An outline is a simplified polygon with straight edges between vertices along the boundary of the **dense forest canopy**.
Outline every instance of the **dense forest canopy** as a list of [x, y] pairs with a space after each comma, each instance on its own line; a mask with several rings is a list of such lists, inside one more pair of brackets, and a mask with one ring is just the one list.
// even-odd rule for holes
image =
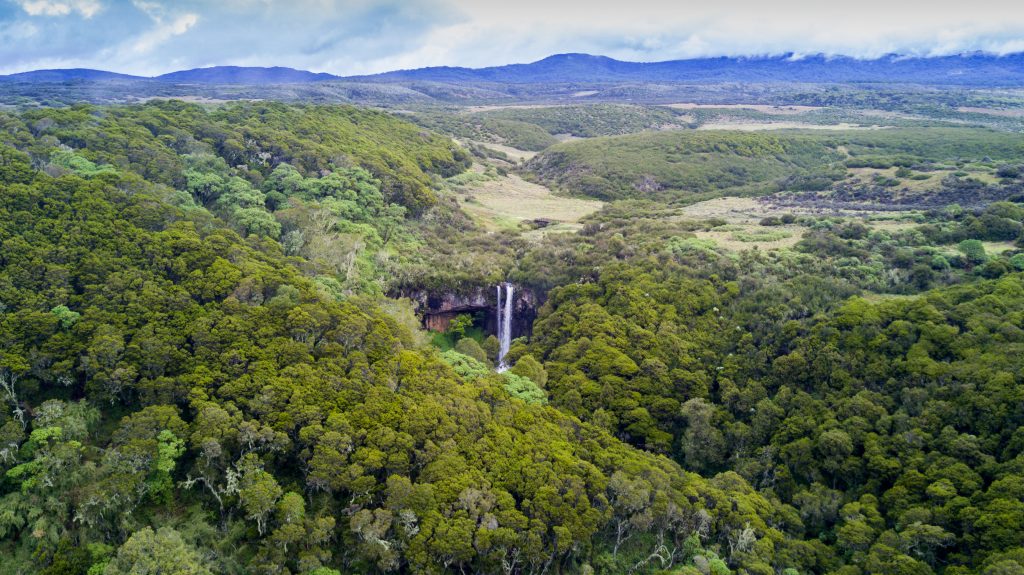
[[[662, 573], [680, 575], [1024, 574], [1024, 364], [1023, 150], [1018, 134], [966, 127], [897, 127], [878, 131], [784, 132], [695, 131], [675, 111], [628, 106], [475, 112], [434, 110], [398, 115], [360, 108], [255, 102], [204, 106], [173, 101], [127, 106], [37, 107], [0, 115], [0, 574], [242, 573], [297, 574], [416, 573]], [[457, 294], [508, 281], [538, 298], [537, 321], [508, 350], [509, 371], [495, 371], [498, 343], [479, 316], [461, 315], [430, 342], [404, 293]], [[469, 212], [485, 185], [525, 185], [526, 177], [606, 200], [567, 233], [548, 232], [530, 220], [490, 227]], [[758, 222], [741, 225], [678, 210], [699, 197], [776, 193], [761, 206], [782, 205]], [[874, 210], [872, 217], [808, 208], [828, 203]], [[492, 144], [541, 154], [522, 163]], [[563, 132], [590, 139], [556, 144]], [[785, 249], [756, 249], [789, 238]]]

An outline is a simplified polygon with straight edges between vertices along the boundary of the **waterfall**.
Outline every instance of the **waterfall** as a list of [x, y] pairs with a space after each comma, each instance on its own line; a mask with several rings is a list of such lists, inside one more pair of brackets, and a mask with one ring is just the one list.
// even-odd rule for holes
[[[499, 347], [498, 360], [498, 371], [501, 372], [508, 370], [509, 366], [505, 364], [504, 359], [509, 350], [511, 341], [513, 299], [514, 289], [511, 283], [504, 283], [497, 286], [497, 311]], [[502, 303], [503, 288], [504, 288], [505, 303], [503, 307]]]

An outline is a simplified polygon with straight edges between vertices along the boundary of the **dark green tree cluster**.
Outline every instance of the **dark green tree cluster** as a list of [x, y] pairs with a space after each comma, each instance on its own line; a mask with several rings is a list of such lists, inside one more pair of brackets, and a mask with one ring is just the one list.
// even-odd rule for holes
[[[690, 565], [729, 565], [767, 573], [790, 559], [773, 551], [784, 537], [771, 523], [771, 505], [734, 472], [705, 480], [667, 459], [631, 448], [600, 428], [544, 405], [540, 365], [524, 367], [504, 376], [463, 377], [432, 351], [415, 348], [412, 334], [370, 298], [337, 298], [279, 243], [257, 233], [243, 237], [206, 210], [179, 207], [180, 192], [127, 171], [131, 166], [109, 156], [117, 171], [52, 176], [33, 168], [30, 154], [0, 146], [0, 478], [0, 573], [267, 573], [618, 572]], [[293, 195], [331, 197], [341, 211], [363, 209], [347, 192], [368, 182], [359, 172], [331, 173]], [[269, 182], [299, 181], [286, 167], [267, 176]]]
[[670, 455], [686, 468], [704, 474], [736, 471], [773, 504], [777, 527], [792, 538], [822, 545], [789, 564], [799, 569], [823, 573], [1011, 573], [1024, 567], [1019, 561], [1023, 541], [1018, 535], [1024, 511], [1013, 485], [1020, 484], [1021, 375], [1024, 371], [1024, 276], [1017, 274], [929, 293], [921, 297], [873, 303], [855, 297], [836, 307], [842, 292], [821, 299], [830, 288], [806, 278], [776, 286], [718, 279], [696, 280], [671, 265], [647, 266], [634, 264], [605, 268], [597, 282], [554, 289], [528, 345], [513, 350], [540, 359], [548, 376], [546, 387], [553, 405], [611, 431], [627, 442]]
[[[387, 114], [352, 108], [251, 103], [210, 107], [163, 102], [132, 106], [38, 109], [0, 114], [0, 558], [0, 573], [68, 574], [633, 573], [748, 575], [998, 574], [1024, 572], [1024, 483], [1021, 380], [1024, 364], [1024, 254], [1018, 254], [1024, 214], [1012, 201], [922, 212], [887, 230], [841, 216], [788, 216], [764, 225], [799, 224], [808, 230], [792, 250], [727, 252], [691, 232], [718, 229], [722, 221], [681, 221], [672, 207], [646, 199], [618, 201], [587, 218], [578, 234], [488, 233], [461, 210], [441, 183], [470, 162], [454, 143]], [[554, 147], [537, 161], [570, 188], [591, 175], [613, 196], [680, 199], [676, 192], [762, 191], [780, 183], [814, 191], [837, 181], [848, 162], [883, 162], [918, 171], [921, 158], [975, 154], [987, 146], [998, 162], [1018, 162], [1019, 140], [987, 132], [895, 130], [861, 134], [643, 134]], [[512, 343], [510, 371], [494, 373], [498, 343], [464, 316], [430, 348], [408, 304], [382, 294], [469, 290], [508, 280], [546, 301], [531, 336]], [[586, 120], [568, 108], [557, 112], [547, 122]]]
[[[213, 108], [173, 101], [155, 101], [141, 106], [119, 107], [99, 107], [80, 105], [60, 109], [42, 108], [0, 116], [4, 142], [30, 153], [36, 166], [48, 161], [57, 167], [80, 172], [90, 170], [81, 160], [137, 173], [149, 181], [181, 188], [189, 181], [189, 172], [217, 172], [223, 177], [229, 167], [257, 189], [279, 164], [290, 163], [304, 176], [317, 176], [344, 168], [362, 167], [379, 179], [386, 199], [419, 214], [437, 201], [432, 187], [432, 176], [449, 177], [466, 169], [469, 157], [449, 140], [382, 112], [346, 106], [292, 106], [274, 103], [242, 103]], [[210, 192], [216, 183], [196, 181], [195, 185]], [[71, 149], [55, 153], [57, 145]], [[222, 186], [238, 184], [230, 179]]]

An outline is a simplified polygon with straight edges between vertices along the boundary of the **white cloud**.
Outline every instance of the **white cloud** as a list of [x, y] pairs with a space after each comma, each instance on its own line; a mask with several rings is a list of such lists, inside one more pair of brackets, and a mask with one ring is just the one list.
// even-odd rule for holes
[[85, 18], [90, 19], [101, 10], [102, 6], [98, 0], [19, 0], [19, 4], [25, 12], [31, 16], [66, 16], [76, 12]]
[[425, 43], [408, 52], [387, 54], [361, 62], [359, 72], [382, 71], [390, 68], [435, 65], [483, 66], [532, 61], [557, 52], [591, 52], [629, 60], [647, 61], [722, 55], [764, 55], [794, 52], [804, 54], [838, 54], [869, 58], [894, 53], [917, 55], [940, 55], [979, 50], [1003, 54], [1020, 50], [1024, 37], [1024, 12], [1015, 0], [860, 0], [854, 5], [814, 0], [734, 0], [730, 2], [699, 0], [506, 0], [450, 0], [462, 14], [459, 20], [433, 30]]
[[16, 22], [8, 24], [0, 22], [0, 43], [5, 42], [16, 42], [28, 40], [39, 33], [38, 28], [30, 22]]
[[187, 13], [175, 17], [169, 21], [164, 21], [162, 18], [156, 21], [156, 27], [144, 33], [136, 38], [131, 46], [132, 51], [139, 53], [149, 52], [173, 37], [183, 35], [199, 21], [198, 15], [193, 13]]
[[649, 61], [709, 56], [762, 55], [789, 53], [875, 57], [890, 53], [910, 55], [939, 55], [979, 50], [1001, 54], [1024, 51], [1024, 13], [1013, 0], [859, 0], [856, 4], [801, 0], [409, 0], [0, 0], [0, 70], [25, 70], [63, 62], [148, 75], [184, 68], [222, 64], [249, 65], [281, 65], [346, 75], [439, 65], [476, 67], [533, 61], [560, 52], [588, 52], [624, 60]]
[[166, 6], [156, 1], [144, 0], [133, 0], [133, 5], [148, 16], [153, 22], [155, 26], [128, 42], [129, 56], [150, 52], [173, 37], [183, 35], [199, 21], [198, 14], [190, 12], [174, 15], [169, 15]]

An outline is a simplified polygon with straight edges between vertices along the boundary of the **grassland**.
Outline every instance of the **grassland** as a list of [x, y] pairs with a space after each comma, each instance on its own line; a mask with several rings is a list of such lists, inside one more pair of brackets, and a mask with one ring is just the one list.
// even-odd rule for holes
[[[588, 199], [557, 196], [548, 187], [527, 181], [515, 174], [502, 176], [491, 173], [493, 175], [455, 181], [452, 190], [461, 208], [471, 215], [476, 222], [487, 230], [518, 229], [537, 220], [544, 220], [550, 224], [538, 230], [544, 233], [555, 231], [572, 231], [579, 228], [579, 219], [602, 208], [602, 202]], [[477, 165], [475, 173], [480, 173], [481, 167]]]

